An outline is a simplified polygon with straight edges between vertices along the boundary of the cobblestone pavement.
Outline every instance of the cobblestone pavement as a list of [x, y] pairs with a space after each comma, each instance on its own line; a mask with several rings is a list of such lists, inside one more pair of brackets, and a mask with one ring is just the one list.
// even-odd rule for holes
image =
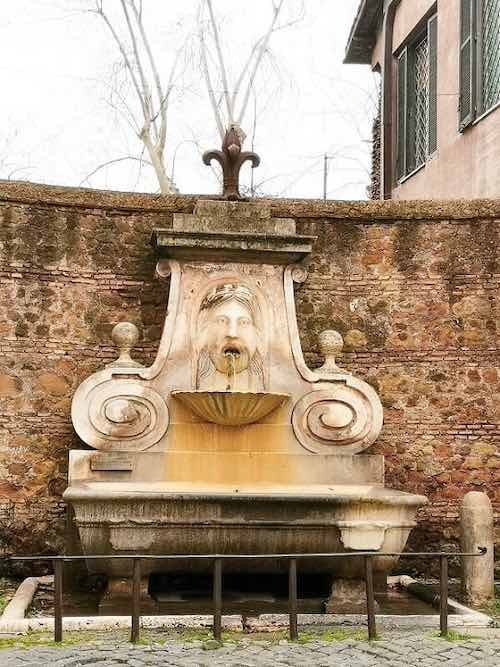
[[226, 642], [221, 646], [211, 641], [168, 641], [163, 644], [153, 640], [151, 644], [130, 645], [122, 638], [111, 637], [109, 642], [101, 638], [90, 643], [57, 647], [44, 645], [21, 648], [0, 648], [0, 666], [5, 667], [41, 667], [46, 665], [56, 667], [144, 667], [149, 665], [184, 667], [232, 667], [331, 666], [354, 667], [415, 666], [442, 667], [448, 665], [455, 667], [467, 666], [488, 667], [500, 667], [500, 638], [465, 639], [458, 641], [447, 641], [431, 636], [429, 632], [419, 634], [407, 632], [385, 636], [383, 640], [372, 642], [351, 639], [335, 641], [310, 640], [304, 643], [292, 643], [285, 640], [276, 641], [248, 639]]

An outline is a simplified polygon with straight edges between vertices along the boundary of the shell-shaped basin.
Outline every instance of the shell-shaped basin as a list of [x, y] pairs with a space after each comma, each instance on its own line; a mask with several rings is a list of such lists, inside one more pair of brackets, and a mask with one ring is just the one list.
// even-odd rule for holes
[[290, 396], [286, 394], [275, 393], [257, 392], [207, 391], [200, 390], [196, 391], [172, 391], [172, 396], [178, 399], [202, 419], [209, 422], [227, 426], [242, 426], [257, 422], [265, 417], [288, 400]]

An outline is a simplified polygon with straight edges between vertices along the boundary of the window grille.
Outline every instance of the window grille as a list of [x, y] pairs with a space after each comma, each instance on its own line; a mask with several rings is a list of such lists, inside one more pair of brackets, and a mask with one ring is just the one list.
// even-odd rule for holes
[[489, 109], [500, 101], [500, 0], [483, 0], [482, 5], [482, 14], [481, 18], [482, 30], [481, 40], [482, 44], [482, 106], [481, 113]]
[[414, 149], [415, 161], [415, 168], [425, 163], [427, 156], [427, 149], [429, 122], [429, 44], [427, 35], [414, 47], [414, 91], [415, 113]]
[[396, 144], [397, 148], [396, 171], [396, 178], [401, 179], [425, 163], [429, 157], [437, 148], [437, 14], [427, 20], [418, 38], [404, 47], [398, 57], [397, 76], [397, 131]]

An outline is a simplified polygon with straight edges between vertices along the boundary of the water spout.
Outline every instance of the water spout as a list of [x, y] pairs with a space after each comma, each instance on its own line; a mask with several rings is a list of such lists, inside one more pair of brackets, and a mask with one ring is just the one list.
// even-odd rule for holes
[[236, 360], [239, 355], [236, 351], [229, 350], [225, 352], [225, 356], [227, 360], [227, 369], [228, 383], [226, 387], [226, 391], [236, 391]]

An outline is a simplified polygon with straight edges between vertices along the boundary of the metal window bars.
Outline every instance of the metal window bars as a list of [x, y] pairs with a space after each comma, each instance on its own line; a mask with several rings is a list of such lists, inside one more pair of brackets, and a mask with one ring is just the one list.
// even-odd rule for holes
[[425, 163], [428, 153], [429, 115], [429, 42], [427, 34], [414, 48], [414, 93], [415, 115], [414, 142], [414, 158], [415, 162], [414, 169]]
[[87, 560], [129, 559], [132, 563], [131, 634], [130, 641], [136, 643], [140, 638], [140, 604], [141, 560], [207, 560], [213, 562], [213, 635], [215, 640], [220, 640], [222, 636], [223, 593], [222, 582], [223, 561], [232, 560], [247, 560], [274, 559], [288, 561], [288, 576], [289, 582], [288, 595], [289, 635], [292, 641], [298, 639], [298, 607], [297, 582], [298, 562], [302, 559], [346, 558], [363, 557], [366, 591], [368, 639], [373, 640], [377, 638], [373, 570], [373, 558], [384, 556], [406, 558], [410, 557], [433, 558], [440, 558], [440, 591], [439, 595], [440, 627], [441, 636], [446, 637], [448, 633], [448, 558], [453, 557], [479, 557], [485, 555], [488, 550], [482, 546], [477, 553], [423, 552], [387, 553], [370, 552], [273, 554], [243, 554], [165, 555], [130, 554], [110, 555], [65, 555], [1, 556], [0, 561], [52, 561], [54, 572], [54, 641], [58, 643], [63, 640], [63, 568], [65, 562]]
[[480, 21], [481, 64], [482, 74], [481, 90], [482, 104], [481, 113], [486, 111], [495, 105], [500, 101], [500, 0], [483, 0]]

